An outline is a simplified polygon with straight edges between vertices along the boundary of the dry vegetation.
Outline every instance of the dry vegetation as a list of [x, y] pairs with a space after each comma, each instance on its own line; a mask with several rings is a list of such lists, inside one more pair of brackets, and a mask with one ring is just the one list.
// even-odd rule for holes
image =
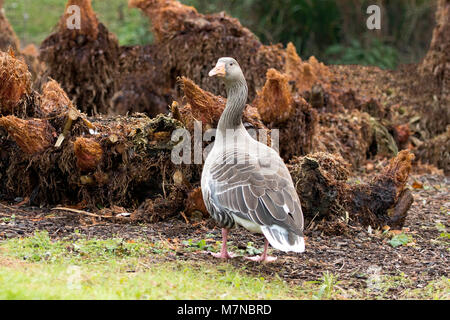
[[[189, 192], [199, 186], [200, 165], [176, 166], [170, 162], [170, 153], [174, 143], [169, 139], [173, 130], [183, 127], [193, 130], [195, 120], [201, 120], [204, 128], [214, 127], [226, 102], [220, 83], [205, 76], [211, 65], [219, 56], [230, 55], [238, 58], [248, 80], [250, 104], [245, 110], [244, 123], [253, 128], [280, 129], [280, 153], [290, 166], [299, 189], [307, 221], [318, 213], [327, 215], [332, 224], [347, 211], [359, 219], [352, 220], [365, 225], [402, 227], [412, 200], [405, 187], [415, 152], [418, 160], [438, 165], [448, 173], [448, 153], [434, 150], [448, 144], [447, 118], [440, 127], [427, 125], [425, 107], [428, 103], [415, 108], [407, 108], [417, 97], [407, 97], [410, 88], [387, 88], [380, 78], [389, 78], [388, 85], [405, 86], [405, 82], [395, 83], [404, 74], [370, 68], [369, 74], [356, 67], [328, 67], [313, 57], [303, 61], [292, 46], [264, 45], [237, 20], [222, 14], [201, 15], [193, 8], [175, 1], [131, 0], [129, 6], [140, 8], [151, 20], [156, 42], [147, 46], [120, 47], [116, 39], [97, 18], [89, 0], [72, 1], [66, 5], [76, 4], [82, 8], [82, 30], [69, 30], [65, 25], [67, 14], [63, 14], [56, 30], [41, 45], [39, 58], [45, 70], [36, 70], [13, 45], [18, 42], [4, 16], [1, 24], [11, 37], [3, 46], [2, 59], [0, 74], [4, 84], [0, 92], [2, 161], [0, 176], [5, 182], [2, 192], [6, 198], [27, 197], [35, 204], [81, 204], [88, 207], [122, 205], [134, 211], [133, 219], [153, 221], [179, 214], [192, 197]], [[442, 16], [448, 16], [448, 2], [440, 1], [436, 27], [429, 55], [418, 68], [423, 76], [410, 86], [420, 86], [430, 72], [439, 80], [422, 90], [438, 111], [448, 105], [446, 57], [441, 44], [448, 42], [445, 36], [448, 25]], [[346, 182], [353, 173], [364, 169], [366, 165], [391, 157], [390, 165], [375, 176], [370, 183], [355, 186]], [[123, 116], [128, 111], [145, 112], [154, 118], [141, 114]], [[421, 128], [407, 119], [420, 116]], [[400, 99], [404, 110], [392, 103]], [[164, 110], [166, 114], [153, 117]]]

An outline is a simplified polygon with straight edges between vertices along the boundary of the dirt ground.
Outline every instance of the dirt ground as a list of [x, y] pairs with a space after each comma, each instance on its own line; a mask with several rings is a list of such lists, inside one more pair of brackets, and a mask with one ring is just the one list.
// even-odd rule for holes
[[[372, 279], [381, 276], [402, 276], [408, 280], [388, 290], [383, 298], [395, 299], [403, 289], [423, 288], [431, 281], [439, 279], [443, 276], [448, 277], [450, 252], [448, 240], [439, 237], [442, 232], [442, 224], [448, 230], [450, 226], [448, 211], [450, 207], [450, 178], [444, 175], [413, 175], [409, 181], [415, 200], [409, 212], [403, 232], [411, 236], [413, 241], [405, 245], [394, 248], [389, 243], [390, 238], [379, 230], [370, 230], [350, 226], [346, 234], [335, 236], [328, 235], [306, 228], [306, 253], [299, 255], [272, 250], [272, 255], [279, 257], [274, 263], [266, 264], [251, 262], [239, 257], [228, 262], [239, 268], [245, 267], [246, 272], [270, 278], [277, 276], [289, 282], [300, 284], [304, 281], [319, 280], [324, 272], [328, 271], [338, 276], [341, 288], [358, 290], [366, 288]], [[208, 241], [221, 241], [221, 233], [211, 220], [189, 224], [182, 218], [151, 224], [132, 224], [122, 220], [113, 222], [106, 218], [99, 219], [76, 213], [66, 212], [49, 208], [23, 207], [14, 204], [0, 202], [0, 239], [31, 236], [37, 230], [47, 230], [51, 238], [56, 239], [77, 237], [75, 230], [89, 238], [101, 238], [118, 237], [126, 239], [134, 239], [143, 238], [152, 241], [166, 241], [174, 244], [175, 249], [184, 239], [196, 241], [208, 238]], [[172, 260], [176, 259], [201, 261], [213, 259], [206, 251], [189, 252], [180, 248], [175, 254], [159, 255], [151, 260], [154, 264], [161, 260]], [[258, 247], [263, 245], [263, 238], [259, 235], [254, 235], [241, 228], [231, 232], [232, 245], [244, 249], [250, 240]], [[380, 296], [375, 289], [374, 296]], [[437, 227], [440, 223], [441, 230]]]

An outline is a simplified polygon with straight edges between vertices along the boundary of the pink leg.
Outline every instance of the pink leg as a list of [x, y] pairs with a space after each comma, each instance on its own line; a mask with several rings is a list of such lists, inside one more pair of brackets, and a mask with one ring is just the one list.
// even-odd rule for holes
[[265, 239], [264, 251], [263, 252], [261, 255], [262, 256], [249, 257], [245, 257], [246, 259], [259, 262], [272, 262], [276, 260], [277, 258], [278, 257], [268, 256], [267, 253], [269, 243], [267, 239]]
[[212, 253], [211, 251], [211, 255], [217, 258], [226, 259], [233, 258], [235, 255], [227, 251], [227, 245], [228, 229], [224, 228], [222, 228], [222, 245], [221, 252], [219, 253]]

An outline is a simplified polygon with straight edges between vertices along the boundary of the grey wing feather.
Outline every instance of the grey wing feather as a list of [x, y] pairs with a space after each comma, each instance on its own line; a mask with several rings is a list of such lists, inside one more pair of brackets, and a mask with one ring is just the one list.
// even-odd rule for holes
[[252, 221], [262, 226], [277, 225], [286, 229], [298, 235], [302, 235], [303, 227], [303, 217], [299, 199], [294, 186], [289, 172], [279, 156], [275, 158], [272, 153], [270, 158], [271, 166], [267, 166], [267, 159], [252, 159], [251, 155], [234, 150], [224, 157], [230, 162], [230, 157], [234, 158], [234, 163], [217, 163], [211, 167], [210, 178], [211, 190], [214, 190], [216, 205], [223, 210], [237, 215], [242, 218]]

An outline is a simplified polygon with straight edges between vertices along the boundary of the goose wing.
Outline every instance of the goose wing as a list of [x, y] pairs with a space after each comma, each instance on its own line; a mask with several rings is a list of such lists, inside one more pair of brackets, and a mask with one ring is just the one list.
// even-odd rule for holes
[[233, 214], [242, 219], [248, 220], [259, 225], [271, 244], [275, 247], [268, 234], [275, 238], [283, 238], [278, 233], [283, 233], [289, 243], [295, 242], [295, 236], [301, 237], [303, 230], [303, 216], [299, 199], [292, 181], [290, 174], [283, 161], [273, 149], [264, 146], [271, 151], [259, 153], [257, 157], [248, 152], [236, 148], [222, 154], [222, 161], [215, 161], [210, 169], [209, 180], [209, 196], [216, 208]]

